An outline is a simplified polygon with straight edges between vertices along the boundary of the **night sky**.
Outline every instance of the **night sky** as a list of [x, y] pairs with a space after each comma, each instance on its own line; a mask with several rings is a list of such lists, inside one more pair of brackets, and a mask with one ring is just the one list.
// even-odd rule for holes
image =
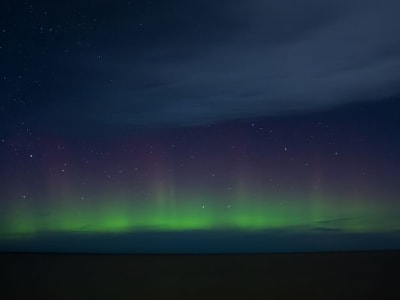
[[400, 78], [399, 1], [348, 0], [344, 1], [297, 0], [107, 1], [103, 0], [35, 1], [4, 0], [0, 7], [0, 251], [157, 252], [236, 252], [400, 249]]

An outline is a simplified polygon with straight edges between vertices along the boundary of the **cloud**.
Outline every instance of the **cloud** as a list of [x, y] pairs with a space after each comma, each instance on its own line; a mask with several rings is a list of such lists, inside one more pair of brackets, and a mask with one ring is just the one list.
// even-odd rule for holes
[[[241, 118], [258, 117], [323, 109], [349, 102], [378, 100], [397, 95], [399, 91], [400, 65], [400, 41], [398, 37], [400, 22], [397, 13], [400, 9], [400, 3], [394, 0], [372, 1], [351, 0], [347, 1], [288, 0], [254, 1], [235, 0], [231, 1], [204, 1], [200, 4], [176, 1], [165, 7], [165, 12], [155, 9], [146, 13], [141, 34], [132, 35], [130, 30], [138, 21], [130, 16], [113, 19], [116, 23], [109, 31], [105, 26], [94, 43], [100, 49], [104, 49], [101, 62], [94, 59], [93, 48], [73, 58], [72, 64], [59, 63], [60, 76], [67, 74], [75, 84], [68, 92], [64, 89], [47, 91], [51, 96], [38, 115], [62, 121], [120, 126], [181, 126], [203, 124]], [[89, 76], [85, 71], [88, 67], [91, 71]]]

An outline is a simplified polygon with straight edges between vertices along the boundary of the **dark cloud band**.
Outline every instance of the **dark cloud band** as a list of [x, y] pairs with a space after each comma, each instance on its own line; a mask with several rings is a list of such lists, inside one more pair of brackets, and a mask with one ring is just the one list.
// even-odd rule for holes
[[400, 43], [398, 37], [400, 23], [397, 14], [400, 8], [398, 1], [346, 1], [324, 2], [311, 0], [293, 1], [237, 1], [204, 1], [196, 4], [180, 1], [158, 4], [151, 10], [122, 14], [119, 19], [104, 20], [103, 25], [89, 37], [91, 46], [83, 52], [71, 54], [68, 64], [64, 62], [58, 63], [58, 55], [54, 52], [50, 59], [55, 61], [53, 72], [58, 72], [68, 83], [58, 81], [41, 97], [46, 101], [38, 115], [51, 117], [60, 120], [118, 125], [135, 125], [153, 126], [164, 125], [181, 126], [229, 120], [246, 117], [257, 117], [325, 108], [353, 101], [376, 100], [399, 94], [398, 79], [400, 75]]

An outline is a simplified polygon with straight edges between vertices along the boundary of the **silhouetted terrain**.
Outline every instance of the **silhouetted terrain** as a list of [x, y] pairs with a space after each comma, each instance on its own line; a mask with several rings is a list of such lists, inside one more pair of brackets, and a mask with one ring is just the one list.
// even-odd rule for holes
[[0, 254], [0, 260], [2, 289], [0, 299], [226, 299], [400, 299], [400, 252], [364, 252], [362, 253], [324, 253], [290, 254], [240, 255], [91, 255], [37, 254]]

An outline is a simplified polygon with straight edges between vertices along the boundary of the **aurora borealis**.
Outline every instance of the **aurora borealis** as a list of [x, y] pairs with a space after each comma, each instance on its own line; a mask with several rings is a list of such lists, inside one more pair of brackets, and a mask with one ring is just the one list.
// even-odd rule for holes
[[[89, 137], [75, 134], [74, 139], [54, 139], [50, 133], [45, 139], [35, 139], [30, 134], [3, 142], [2, 149], [3, 178], [1, 224], [1, 238], [4, 243], [24, 240], [30, 243], [43, 235], [58, 235], [69, 234], [87, 236], [110, 234], [141, 234], [157, 232], [164, 235], [195, 232], [236, 232], [237, 236], [280, 231], [296, 235], [309, 235], [317, 238], [323, 235], [378, 235], [395, 234], [400, 228], [399, 208], [396, 179], [397, 153], [398, 146], [393, 125], [398, 117], [387, 113], [385, 122], [372, 124], [368, 121], [378, 116], [375, 104], [367, 104], [364, 113], [353, 119], [353, 112], [358, 106], [352, 106], [325, 113], [252, 121], [243, 121], [206, 126], [183, 128], [154, 129], [116, 137]], [[396, 102], [387, 102], [388, 108], [393, 108]]]
[[[63, 233], [77, 232], [82, 233], [122, 233], [140, 231], [180, 231], [203, 230], [224, 230], [228, 229], [245, 230], [266, 230], [287, 229], [301, 232], [305, 230], [338, 230], [351, 233], [356, 232], [362, 233], [369, 232], [389, 232], [395, 230], [399, 227], [398, 214], [392, 212], [390, 208], [383, 208], [378, 205], [373, 205], [363, 202], [353, 203], [349, 201], [339, 204], [345, 207], [340, 208], [327, 204], [319, 198], [318, 203], [312, 203], [296, 198], [303, 203], [299, 205], [286, 204], [284, 208], [279, 204], [269, 203], [265, 200], [257, 202], [254, 198], [241, 200], [250, 204], [239, 205], [240, 200], [235, 201], [234, 209], [231, 204], [220, 207], [203, 204], [218, 201], [211, 198], [200, 197], [193, 201], [187, 200], [176, 209], [172, 204], [176, 199], [163, 199], [163, 204], [158, 201], [145, 207], [127, 203], [116, 198], [109, 200], [117, 203], [110, 205], [97, 204], [100, 209], [84, 208], [81, 203], [71, 207], [61, 204], [58, 210], [44, 209], [49, 212], [45, 214], [32, 212], [32, 209], [23, 205], [15, 207], [8, 217], [3, 217], [3, 225], [5, 237], [9, 234], [16, 235], [20, 238], [26, 236], [30, 237], [44, 232]], [[296, 200], [287, 198], [288, 203]], [[280, 201], [275, 198], [273, 202]]]
[[[326, 3], [315, 1], [256, 1], [250, 6], [247, 1], [127, 1], [111, 4], [107, 1], [73, 1], [40, 3], [5, 1], [4, 9], [9, 16], [0, 22], [0, 81], [0, 250], [67, 251], [73, 247], [71, 239], [97, 239], [106, 244], [117, 237], [113, 251], [129, 252], [165, 249], [154, 245], [155, 240], [175, 250], [209, 251], [218, 239], [218, 251], [297, 251], [301, 242], [308, 243], [308, 249], [349, 249], [348, 239], [361, 249], [400, 247], [400, 194], [399, 81], [400, 77], [398, 31], [400, 23], [395, 13], [400, 5], [393, 1], [359, 3], [355, 0]], [[255, 235], [271, 248], [258, 246], [256, 242], [246, 244], [242, 241]], [[79, 251], [103, 251], [97, 246], [82, 246]], [[286, 245], [273, 248], [277, 238]], [[141, 245], [133, 243], [139, 236]]]

